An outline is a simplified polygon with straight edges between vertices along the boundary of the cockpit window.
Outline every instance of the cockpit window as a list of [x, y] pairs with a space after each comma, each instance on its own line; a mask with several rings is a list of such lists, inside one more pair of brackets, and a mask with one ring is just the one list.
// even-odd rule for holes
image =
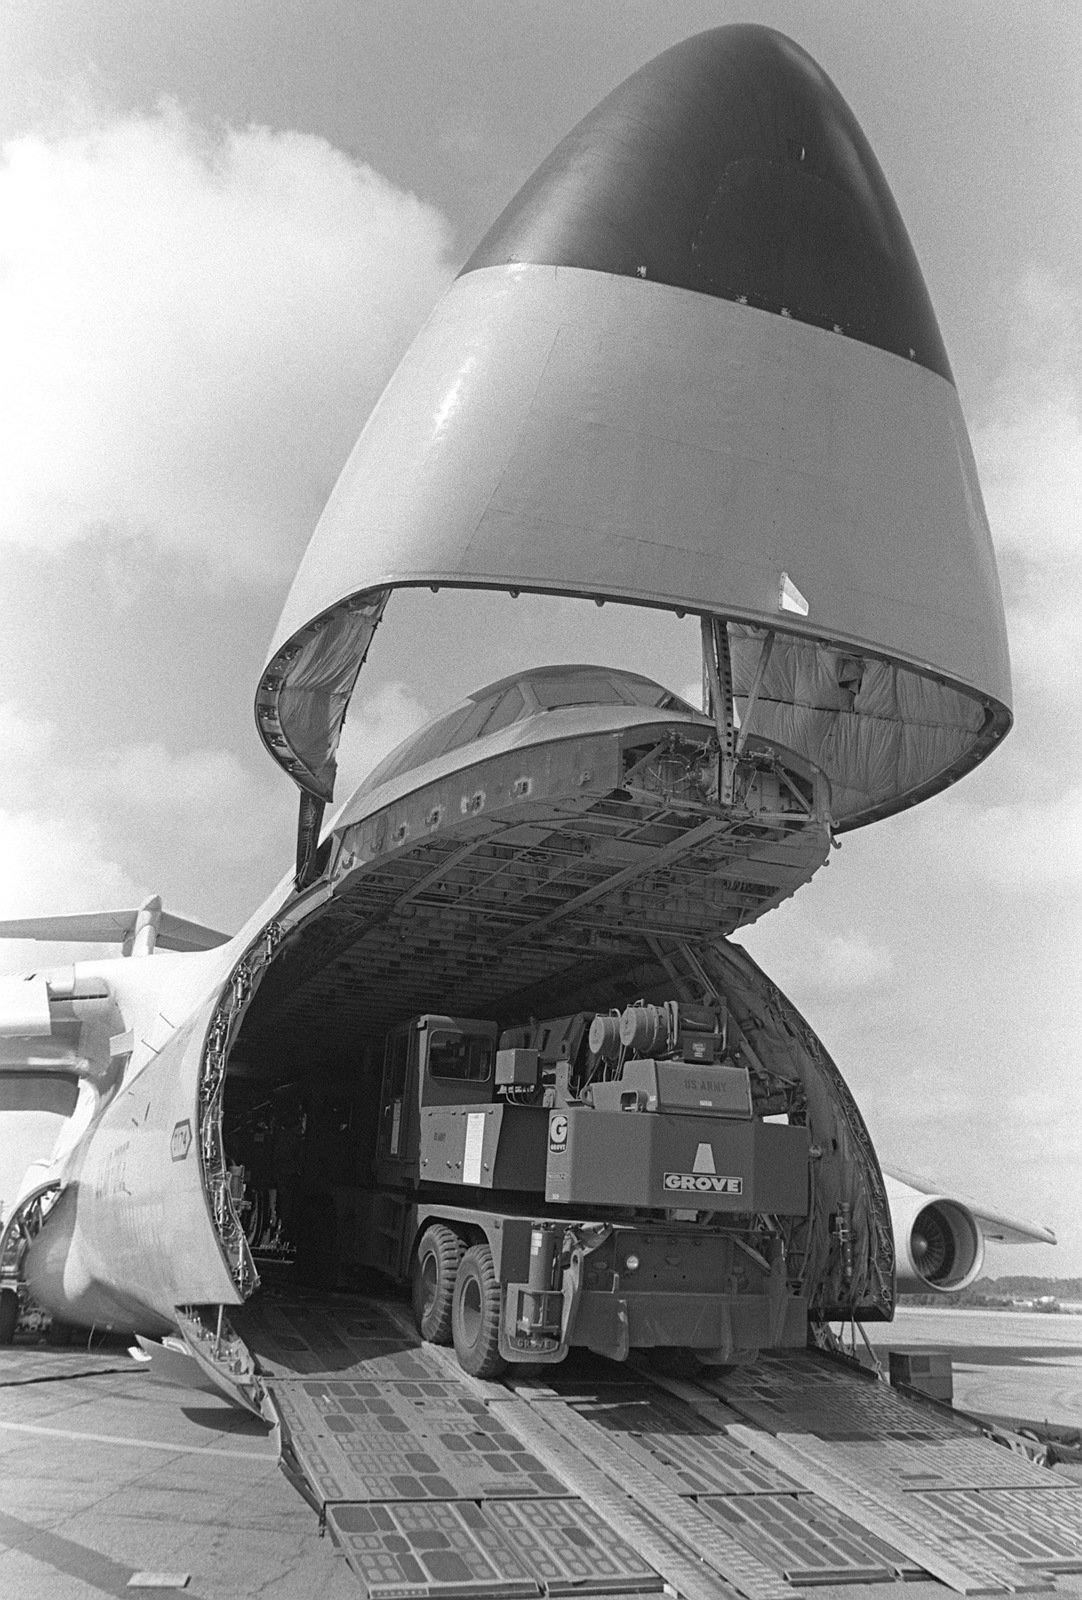
[[456, 734], [476, 708], [470, 701], [436, 722], [428, 725], [403, 743], [370, 773], [363, 786], [367, 790], [400, 772], [424, 765], [454, 746]]
[[564, 706], [594, 704], [628, 704], [630, 697], [620, 691], [622, 687], [615, 675], [582, 673], [571, 677], [539, 677], [531, 680], [529, 687], [542, 708], [551, 710]]
[[521, 690], [516, 686], [512, 686], [495, 700], [490, 713], [480, 731], [486, 736], [512, 724], [522, 716], [525, 708], [525, 701]]
[[648, 707], [685, 712], [697, 709], [678, 696], [647, 680], [628, 677], [623, 684], [629, 692], [634, 703]]
[[695, 709], [653, 681], [632, 673], [593, 667], [555, 667], [525, 672], [479, 691], [467, 701], [405, 741], [368, 775], [357, 792], [365, 795], [387, 781], [537, 713], [581, 705], [623, 705], [649, 707], [686, 713]]

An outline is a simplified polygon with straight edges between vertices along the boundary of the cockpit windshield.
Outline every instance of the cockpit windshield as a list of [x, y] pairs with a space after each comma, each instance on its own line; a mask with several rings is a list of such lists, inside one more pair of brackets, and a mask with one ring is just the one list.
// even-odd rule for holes
[[402, 743], [364, 779], [357, 793], [369, 793], [381, 785], [465, 745], [539, 713], [577, 705], [624, 705], [695, 714], [696, 708], [652, 680], [628, 671], [583, 665], [541, 667], [509, 677], [482, 689]]

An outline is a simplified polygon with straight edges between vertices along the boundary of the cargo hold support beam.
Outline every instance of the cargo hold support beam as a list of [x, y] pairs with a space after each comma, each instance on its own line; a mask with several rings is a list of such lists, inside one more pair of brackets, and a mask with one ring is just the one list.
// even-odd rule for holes
[[720, 618], [704, 616], [700, 618], [702, 651], [704, 708], [714, 717], [720, 749], [719, 782], [719, 803], [730, 806], [733, 802], [735, 763], [737, 754], [731, 659], [727, 623]]

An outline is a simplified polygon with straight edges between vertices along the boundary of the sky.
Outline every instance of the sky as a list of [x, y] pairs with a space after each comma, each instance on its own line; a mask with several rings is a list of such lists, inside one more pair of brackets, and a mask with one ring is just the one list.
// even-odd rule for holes
[[[853, 108], [887, 175], [921, 261], [967, 414], [997, 550], [1011, 642], [1017, 724], [1002, 750], [953, 789], [906, 814], [852, 834], [810, 885], [742, 937], [750, 950], [811, 1021], [853, 1088], [883, 1159], [1058, 1231], [1060, 1246], [990, 1250], [989, 1271], [1082, 1275], [1082, 775], [1078, 672], [1082, 651], [1082, 12], [1074, 0], [665, 0], [183, 0], [0, 0], [0, 918], [119, 907], [158, 891], [170, 909], [233, 932], [289, 865], [297, 794], [258, 744], [250, 707], [291, 575], [355, 437], [410, 339], [489, 223], [563, 134], [618, 82], [659, 51], [702, 28], [749, 19], [781, 28], [817, 58]], [[338, 794], [414, 727], [489, 680], [546, 660], [595, 660], [636, 668], [683, 692], [698, 679], [696, 629], [670, 618], [568, 601], [427, 593], [394, 596], [349, 715]], [[41, 963], [44, 946], [0, 947], [0, 971]]]

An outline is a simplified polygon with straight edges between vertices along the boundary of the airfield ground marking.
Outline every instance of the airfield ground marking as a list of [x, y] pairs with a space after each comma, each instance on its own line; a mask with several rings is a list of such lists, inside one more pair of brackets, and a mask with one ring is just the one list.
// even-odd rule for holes
[[270, 1461], [275, 1459], [269, 1451], [248, 1451], [229, 1449], [220, 1447], [174, 1444], [125, 1436], [117, 1436], [52, 1428], [39, 1425], [12, 1422], [0, 1420], [0, 1428], [6, 1430], [78, 1441], [95, 1442], [156, 1450], [175, 1454], [181, 1453], [249, 1460], [263, 1460]]
[[28, 1377], [0, 1378], [0, 1389], [52, 1383], [72, 1382], [81, 1379], [109, 1375], [129, 1375], [132, 1370], [130, 1366], [98, 1367], [65, 1372], [49, 1373]]

